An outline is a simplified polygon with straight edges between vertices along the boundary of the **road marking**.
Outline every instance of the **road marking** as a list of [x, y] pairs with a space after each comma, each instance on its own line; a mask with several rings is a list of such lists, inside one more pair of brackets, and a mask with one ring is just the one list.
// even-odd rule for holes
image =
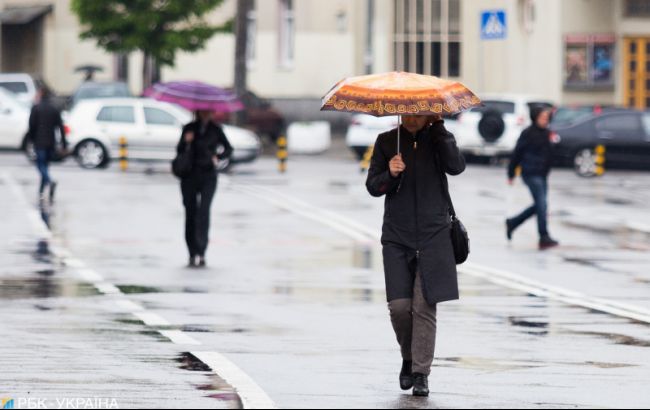
[[241, 399], [242, 403], [244, 409], [277, 409], [276, 405], [264, 391], [261, 387], [256, 384], [249, 376], [221, 354], [214, 352], [192, 352], [190, 353], [207, 365], [212, 369], [219, 369], [218, 373], [225, 381], [236, 389]]
[[[80, 279], [91, 283], [101, 293], [107, 295], [115, 295], [121, 298], [115, 301], [118, 306], [129, 312], [148, 326], [152, 327], [163, 326], [170, 326], [170, 322], [155, 313], [148, 312], [141, 306], [127, 299], [125, 295], [114, 285], [105, 281], [99, 273], [86, 268], [86, 264], [82, 261], [71, 256], [70, 252], [62, 247], [51, 244], [50, 249], [53, 255], [61, 259], [66, 267], [73, 268]], [[234, 364], [221, 355], [215, 352], [205, 353], [206, 360], [210, 359], [213, 363], [207, 363], [195, 355], [207, 365], [218, 375], [226, 380], [237, 392], [245, 408], [277, 408], [266, 393], [247, 375]], [[50, 240], [54, 238], [51, 231], [43, 221], [39, 212], [33, 209], [22, 190], [14, 178], [8, 173], [2, 173], [0, 176], [12, 192], [21, 206], [25, 211], [35, 234], [42, 239]], [[177, 345], [199, 346], [203, 344], [186, 333], [178, 330], [157, 330], [157, 332]], [[223, 374], [220, 364], [224, 366]]]
[[1, 173], [2, 178], [19, 203], [19, 206], [25, 210], [28, 219], [36, 235], [37, 235], [42, 239], [52, 239], [52, 234], [40, 215], [38, 211], [33, 208], [15, 178], [8, 172]]
[[[159, 333], [165, 337], [169, 339], [174, 343], [178, 345], [188, 345], [197, 346], [203, 344], [184, 332], [176, 330], [160, 330]], [[220, 374], [219, 372], [216, 373]]]
[[133, 315], [143, 322], [148, 326], [152, 327], [161, 326], [171, 326], [171, 323], [157, 314], [149, 312], [141, 311], [132, 312]]
[[283, 200], [271, 198], [266, 195], [248, 187], [235, 187], [234, 189], [250, 196], [254, 196], [272, 204], [279, 208], [284, 209], [290, 212], [325, 225], [346, 235], [358, 242], [368, 242], [368, 237], [354, 228], [342, 223], [335, 221], [331, 217], [322, 215], [320, 212], [313, 212], [309, 207], [295, 207]]
[[121, 299], [116, 301], [116, 304], [121, 308], [126, 311], [133, 313], [133, 312], [144, 311], [145, 309], [144, 307], [130, 300], [126, 299]]
[[[641, 307], [600, 298], [593, 297], [568, 289], [547, 284], [527, 278], [521, 275], [468, 262], [458, 268], [460, 273], [483, 279], [504, 287], [559, 301], [574, 306], [578, 306], [624, 318], [650, 324], [650, 311]], [[354, 240], [362, 238], [361, 242], [379, 242], [382, 234], [344, 216], [308, 203], [270, 188], [258, 186], [254, 184], [246, 184], [239, 187], [233, 185], [231, 188], [254, 196], [288, 211], [333, 228]]]
[[93, 283], [102, 282], [104, 281], [103, 277], [93, 270], [89, 269], [79, 269], [78, 268], [77, 273], [81, 278], [87, 282]]
[[114, 285], [110, 283], [105, 282], [102, 282], [98, 283], [94, 283], [93, 286], [101, 293], [108, 295], [121, 295], [123, 294], [119, 288], [118, 288]]

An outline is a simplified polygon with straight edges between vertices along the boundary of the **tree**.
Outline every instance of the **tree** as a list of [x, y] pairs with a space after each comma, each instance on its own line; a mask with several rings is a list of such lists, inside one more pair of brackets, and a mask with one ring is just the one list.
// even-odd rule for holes
[[[241, 98], [245, 93], [247, 89], [247, 50], [249, 30], [248, 29], [248, 17], [253, 7], [253, 0], [237, 0], [237, 6], [235, 32], [235, 67], [234, 90], [237, 95]], [[240, 126], [244, 124], [246, 120], [245, 115], [245, 111], [241, 111], [235, 114], [235, 123]]]
[[129, 53], [135, 51], [142, 51], [144, 56], [143, 73], [143, 83], [145, 87], [151, 86], [151, 74], [154, 70], [151, 65], [174, 67], [177, 51], [195, 52], [203, 48], [212, 36], [220, 32], [232, 32], [233, 24], [232, 19], [221, 26], [210, 25], [205, 18], [206, 14], [222, 4], [223, 0], [72, 0], [71, 10], [78, 16], [84, 29], [80, 35], [82, 39], [94, 39], [101, 48], [113, 53]]

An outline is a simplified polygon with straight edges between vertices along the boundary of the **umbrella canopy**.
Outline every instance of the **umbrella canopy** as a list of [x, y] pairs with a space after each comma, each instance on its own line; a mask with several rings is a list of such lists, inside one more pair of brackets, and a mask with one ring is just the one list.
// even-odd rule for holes
[[203, 110], [221, 113], [228, 113], [243, 110], [244, 106], [234, 93], [221, 88], [200, 82], [194, 81], [159, 83], [147, 89], [144, 93], [145, 96], [154, 99], [179, 105], [191, 111]]
[[361, 113], [377, 116], [408, 115], [452, 115], [467, 109], [481, 105], [480, 99], [471, 91], [459, 82], [441, 79], [433, 76], [428, 76], [404, 72], [391, 72], [389, 73], [352, 77], [341, 81], [323, 98], [321, 110], [326, 110]]

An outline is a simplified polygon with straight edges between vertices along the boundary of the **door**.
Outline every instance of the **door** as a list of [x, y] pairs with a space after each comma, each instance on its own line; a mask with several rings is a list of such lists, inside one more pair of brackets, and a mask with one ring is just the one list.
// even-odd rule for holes
[[624, 82], [624, 105], [630, 108], [645, 109], [650, 108], [650, 38], [626, 38], [624, 41], [624, 54], [623, 68]]
[[644, 162], [645, 159], [642, 150], [645, 146], [646, 142], [646, 136], [641, 119], [642, 114], [638, 113], [627, 113], [625, 114], [608, 115], [599, 119], [596, 123], [597, 144], [601, 144], [606, 146], [606, 159], [608, 164], [614, 164], [625, 167], [638, 165]]
[[145, 136], [144, 140], [146, 140], [150, 158], [164, 160], [171, 160], [175, 155], [176, 147], [180, 139], [182, 128], [181, 122], [174, 115], [163, 108], [144, 105], [145, 131]]
[[105, 105], [100, 111], [97, 117], [97, 122], [100, 132], [106, 137], [110, 144], [111, 155], [114, 157], [118, 155], [119, 150], [120, 138], [125, 137], [129, 146], [129, 156], [137, 156], [138, 148], [139, 144], [144, 132], [136, 115], [136, 107], [133, 105], [115, 104], [117, 105]]
[[15, 104], [12, 104], [11, 102], [0, 99], [0, 148], [16, 149], [21, 148], [23, 140], [27, 130], [28, 117], [28, 113]]

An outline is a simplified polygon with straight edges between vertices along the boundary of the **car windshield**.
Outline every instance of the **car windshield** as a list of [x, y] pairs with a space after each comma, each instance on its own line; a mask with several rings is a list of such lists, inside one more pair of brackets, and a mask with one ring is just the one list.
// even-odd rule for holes
[[507, 114], [515, 114], [515, 103], [506, 101], [488, 100], [482, 100], [483, 106], [474, 108], [471, 110], [474, 112], [484, 113], [488, 111], [493, 111], [495, 110]]
[[97, 84], [93, 85], [82, 86], [78, 91], [75, 97], [76, 101], [90, 99], [115, 98], [121, 98], [130, 97], [131, 94], [126, 84]]
[[5, 89], [13, 93], [20, 94], [26, 93], [28, 92], [28, 88], [26, 83], [24, 82], [0, 82], [0, 87]]
[[576, 122], [582, 119], [589, 117], [594, 111], [588, 107], [582, 107], [580, 108], [561, 108], [556, 111], [553, 117], [553, 123], [560, 124], [558, 123], [563, 123], [563, 124]]

